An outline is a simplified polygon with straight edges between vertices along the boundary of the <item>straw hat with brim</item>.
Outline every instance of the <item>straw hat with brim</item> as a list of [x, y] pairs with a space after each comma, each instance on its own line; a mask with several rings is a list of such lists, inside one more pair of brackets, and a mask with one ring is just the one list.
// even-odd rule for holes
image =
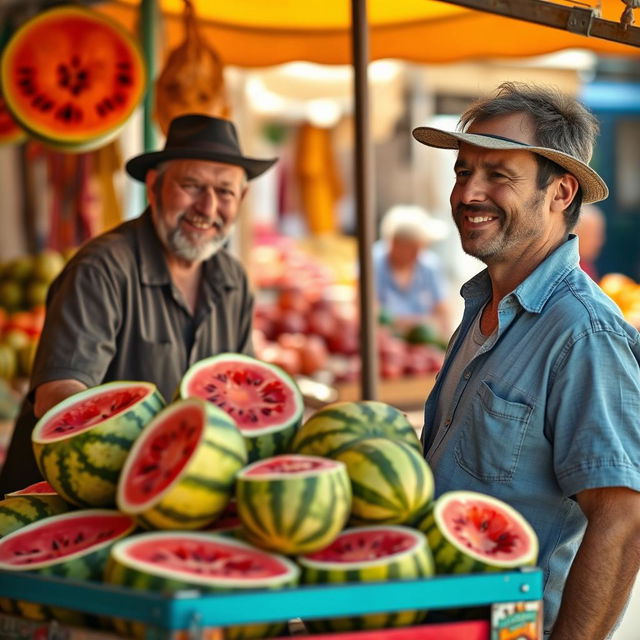
[[201, 114], [188, 114], [177, 117], [170, 123], [165, 143], [164, 150], [144, 153], [129, 160], [126, 164], [126, 170], [135, 180], [144, 181], [147, 171], [168, 160], [183, 159], [207, 160], [239, 166], [244, 169], [249, 180], [259, 176], [273, 165], [278, 159], [258, 159], [247, 157], [242, 154], [234, 124], [230, 121]]
[[602, 178], [590, 167], [585, 163], [571, 155], [555, 149], [530, 145], [511, 139], [489, 134], [454, 132], [450, 132], [430, 127], [417, 127], [412, 132], [415, 139], [428, 146], [445, 149], [458, 149], [461, 142], [492, 150], [523, 150], [535, 153], [549, 159], [575, 176], [582, 188], [583, 203], [591, 203], [603, 200], [608, 197], [608, 187]]

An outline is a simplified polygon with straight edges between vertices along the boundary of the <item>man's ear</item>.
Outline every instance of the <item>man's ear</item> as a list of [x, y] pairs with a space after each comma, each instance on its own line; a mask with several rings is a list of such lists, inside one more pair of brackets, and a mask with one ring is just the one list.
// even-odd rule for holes
[[569, 173], [565, 173], [554, 180], [554, 185], [552, 194], [551, 207], [552, 211], [565, 211], [569, 206], [578, 192], [579, 187], [579, 183], [575, 176]]
[[145, 176], [145, 183], [147, 200], [151, 206], [156, 206], [155, 186], [157, 181], [158, 173], [156, 169], [149, 169]]

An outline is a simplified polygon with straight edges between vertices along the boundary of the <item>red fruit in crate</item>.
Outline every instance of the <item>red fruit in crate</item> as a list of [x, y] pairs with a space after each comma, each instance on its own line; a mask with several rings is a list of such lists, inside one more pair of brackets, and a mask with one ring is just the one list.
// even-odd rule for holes
[[298, 313], [308, 313], [310, 309], [310, 301], [306, 298], [304, 289], [293, 286], [288, 286], [281, 289], [278, 295], [277, 302], [278, 307], [284, 311], [294, 311]]
[[328, 350], [325, 342], [322, 337], [315, 335], [310, 335], [307, 338], [300, 352], [301, 358], [301, 372], [306, 375], [312, 375], [316, 372], [326, 368], [328, 359]]
[[305, 333], [307, 330], [307, 323], [305, 316], [295, 311], [285, 311], [276, 319], [276, 332], [278, 335], [284, 333]]

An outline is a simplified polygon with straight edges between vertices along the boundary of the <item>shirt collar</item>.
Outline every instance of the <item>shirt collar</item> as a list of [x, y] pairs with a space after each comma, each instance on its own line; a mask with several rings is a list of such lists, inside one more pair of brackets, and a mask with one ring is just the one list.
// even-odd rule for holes
[[[569, 272], [577, 267], [579, 263], [578, 243], [577, 236], [569, 233], [568, 239], [556, 249], [522, 282], [516, 287], [511, 296], [505, 296], [503, 302], [515, 296], [523, 308], [530, 312], [539, 313], [560, 282]], [[465, 300], [470, 301], [475, 298], [480, 298], [484, 300], [491, 295], [491, 284], [487, 269], [485, 269], [464, 284], [461, 290], [461, 294]]]
[[[136, 230], [139, 250], [140, 274], [141, 282], [146, 285], [163, 285], [171, 283], [171, 278], [164, 254], [164, 250], [155, 228], [149, 207], [139, 216]], [[230, 289], [237, 287], [229, 268], [224, 267], [229, 259], [224, 248], [204, 262], [204, 278], [215, 290]]]

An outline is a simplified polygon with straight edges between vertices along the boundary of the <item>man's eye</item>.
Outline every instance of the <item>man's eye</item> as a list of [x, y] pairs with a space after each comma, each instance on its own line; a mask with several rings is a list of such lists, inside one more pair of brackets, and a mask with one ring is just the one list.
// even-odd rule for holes
[[182, 189], [190, 193], [198, 193], [200, 190], [200, 185], [193, 183], [184, 183], [180, 185]]
[[234, 196], [234, 192], [230, 189], [224, 188], [218, 188], [216, 191], [219, 196], [224, 197], [232, 197]]
[[455, 171], [455, 174], [457, 178], [462, 178], [467, 177], [470, 175], [470, 171], [465, 169], [460, 169]]
[[506, 179], [507, 177], [506, 175], [499, 172], [492, 172], [491, 175], [492, 178], [497, 179]]

